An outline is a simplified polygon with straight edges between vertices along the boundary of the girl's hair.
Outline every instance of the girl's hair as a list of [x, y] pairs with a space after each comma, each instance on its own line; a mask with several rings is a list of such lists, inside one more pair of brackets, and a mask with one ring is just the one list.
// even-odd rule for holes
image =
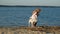
[[42, 9], [38, 8], [34, 10], [37, 12], [40, 12], [41, 10]]
[[42, 9], [39, 8], [35, 9], [32, 13], [33, 15], [36, 11], [38, 13], [42, 11], [40, 10]]

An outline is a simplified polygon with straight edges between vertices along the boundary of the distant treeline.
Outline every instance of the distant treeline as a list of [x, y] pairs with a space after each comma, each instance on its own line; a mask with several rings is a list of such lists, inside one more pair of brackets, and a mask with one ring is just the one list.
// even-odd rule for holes
[[42, 7], [53, 8], [60, 8], [60, 6], [30, 6], [18, 5], [13, 6], [11, 5], [0, 5], [0, 7]]

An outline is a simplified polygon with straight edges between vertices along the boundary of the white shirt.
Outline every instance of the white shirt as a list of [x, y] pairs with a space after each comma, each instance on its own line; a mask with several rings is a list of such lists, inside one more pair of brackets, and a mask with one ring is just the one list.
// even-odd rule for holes
[[30, 23], [34, 24], [33, 23], [34, 21], [36, 24], [37, 21], [37, 17], [36, 12], [30, 17], [29, 22]]
[[37, 17], [36, 12], [29, 18], [36, 19], [37, 19]]

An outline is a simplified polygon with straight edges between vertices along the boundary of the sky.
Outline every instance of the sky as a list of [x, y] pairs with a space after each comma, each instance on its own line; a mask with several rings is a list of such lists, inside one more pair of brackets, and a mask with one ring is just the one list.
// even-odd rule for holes
[[0, 0], [0, 5], [22, 5], [35, 6], [60, 6], [60, 0]]

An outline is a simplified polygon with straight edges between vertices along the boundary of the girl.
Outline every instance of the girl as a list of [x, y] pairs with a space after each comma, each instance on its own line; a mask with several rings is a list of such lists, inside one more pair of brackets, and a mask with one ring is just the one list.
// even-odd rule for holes
[[29, 20], [29, 26], [32, 27], [36, 27], [37, 22], [37, 18], [39, 14], [39, 12], [42, 10], [38, 8], [36, 9], [32, 12], [32, 15]]

